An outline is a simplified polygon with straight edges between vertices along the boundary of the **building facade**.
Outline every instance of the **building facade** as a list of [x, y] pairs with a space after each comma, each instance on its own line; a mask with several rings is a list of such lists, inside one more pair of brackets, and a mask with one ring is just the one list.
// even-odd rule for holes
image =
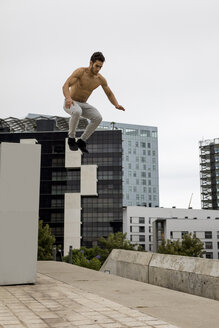
[[132, 206], [123, 208], [123, 232], [127, 234], [127, 238], [134, 244], [139, 244], [147, 251], [157, 252], [158, 248], [161, 243], [163, 237], [170, 240], [182, 240], [183, 234], [188, 233], [195, 233], [198, 238], [204, 243], [205, 253], [206, 251], [205, 257], [210, 258], [219, 259], [219, 211], [211, 210], [180, 209], [172, 208], [149, 208]]
[[219, 209], [219, 139], [201, 141], [199, 144], [200, 154], [200, 174], [201, 196], [202, 209]]
[[[61, 245], [64, 249], [65, 239], [65, 229], [69, 224], [66, 234], [69, 232], [73, 224], [78, 228], [72, 233], [75, 234], [73, 239], [68, 235], [69, 240], [79, 240], [81, 245], [88, 247], [96, 245], [99, 238], [103, 236], [106, 237], [112, 232], [122, 231], [122, 135], [120, 130], [112, 131], [97, 131], [89, 138], [88, 147], [90, 153], [87, 155], [81, 155], [80, 151], [70, 153], [80, 153], [76, 160], [69, 155], [68, 148], [66, 141], [68, 135], [63, 121], [64, 131], [61, 130], [61, 122], [50, 118], [46, 119], [33, 118], [29, 120], [1, 120], [0, 142], [11, 142], [15, 143], [27, 139], [34, 140], [41, 145], [41, 160], [40, 205], [39, 215], [45, 225], [47, 222], [56, 238], [56, 244]], [[91, 182], [89, 174], [92, 174], [92, 188], [89, 188]], [[77, 206], [77, 215], [73, 210]], [[73, 223], [73, 218], [78, 222]], [[86, 169], [88, 165], [90, 170]], [[77, 135], [81, 134], [80, 130]], [[87, 190], [92, 189], [91, 192]]]
[[107, 130], [122, 130], [122, 139], [123, 157], [122, 161], [123, 165], [123, 206], [139, 206], [154, 207], [159, 206], [159, 181], [158, 158], [158, 136], [157, 127], [129, 124], [110, 122], [106, 122], [102, 121], [98, 129]]

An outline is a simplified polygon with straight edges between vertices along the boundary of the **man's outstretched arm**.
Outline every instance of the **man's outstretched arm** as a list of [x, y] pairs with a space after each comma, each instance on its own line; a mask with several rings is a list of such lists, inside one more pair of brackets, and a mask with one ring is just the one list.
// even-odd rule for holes
[[102, 77], [101, 78], [102, 82], [101, 85], [110, 102], [114, 105], [117, 109], [125, 111], [125, 108], [123, 106], [119, 105], [117, 100], [116, 99], [116, 98], [111, 90], [108, 85], [106, 80]]

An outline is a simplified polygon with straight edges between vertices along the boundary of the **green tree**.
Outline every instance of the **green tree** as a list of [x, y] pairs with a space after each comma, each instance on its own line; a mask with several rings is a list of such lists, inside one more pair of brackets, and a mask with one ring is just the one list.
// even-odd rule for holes
[[204, 253], [205, 253], [204, 249], [204, 245], [199, 238], [197, 238], [195, 234], [189, 233], [191, 234], [184, 234], [184, 235], [181, 242], [178, 238], [178, 240], [174, 241], [162, 239], [162, 243], [161, 244], [158, 248], [158, 253], [168, 254], [185, 256], [196, 257], [203, 257]]
[[56, 238], [52, 235], [51, 230], [48, 224], [47, 223], [44, 227], [43, 225], [43, 221], [41, 219], [39, 222], [38, 241], [38, 260], [50, 260], [53, 258], [52, 255], [53, 244], [55, 243]]
[[[72, 264], [76, 265], [81, 266], [95, 270], [99, 270], [109, 255], [113, 248], [121, 249], [134, 250], [138, 247], [138, 250], [142, 250], [140, 246], [136, 244], [131, 244], [129, 240], [126, 239], [126, 234], [119, 232], [115, 234], [110, 234], [107, 239], [103, 238], [103, 237], [99, 239], [99, 244], [100, 242], [101, 247], [96, 246], [92, 248], [81, 247], [81, 249], [72, 249]], [[63, 258], [65, 262], [69, 262], [69, 254]]]
[[[100, 245], [103, 249], [107, 249], [109, 252], [109, 253], [114, 249], [121, 249], [132, 250], [136, 250], [137, 245], [135, 244], [131, 244], [129, 240], [126, 237], [127, 233], [118, 232], [114, 234], [113, 233], [109, 234], [108, 238], [106, 239], [103, 237], [102, 236], [99, 240]], [[140, 248], [139, 249], [140, 251]]]
[[[83, 247], [79, 250], [80, 249], [73, 249], [72, 254], [72, 264], [88, 268], [95, 270], [99, 270], [105, 258], [98, 254], [99, 255], [95, 255], [97, 252], [100, 253], [101, 249], [98, 251], [98, 247], [87, 249], [89, 248]], [[65, 256], [64, 259], [65, 262], [69, 262], [69, 255], [67, 256]]]

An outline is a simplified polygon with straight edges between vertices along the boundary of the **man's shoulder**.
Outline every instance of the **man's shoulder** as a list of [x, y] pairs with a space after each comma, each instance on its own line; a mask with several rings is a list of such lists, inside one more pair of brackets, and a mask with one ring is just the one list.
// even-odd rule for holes
[[79, 67], [81, 68], [77, 68], [73, 73], [75, 76], [80, 77], [83, 75], [86, 69], [85, 67]]
[[98, 72], [98, 77], [100, 81], [101, 85], [106, 85], [107, 83], [106, 79], [99, 73]]

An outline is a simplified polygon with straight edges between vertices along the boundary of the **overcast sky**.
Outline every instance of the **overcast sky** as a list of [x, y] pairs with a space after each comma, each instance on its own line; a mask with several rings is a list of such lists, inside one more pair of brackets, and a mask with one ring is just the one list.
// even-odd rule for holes
[[22, 118], [29, 113], [37, 113], [61, 116], [67, 116], [62, 107], [63, 101], [62, 86], [66, 79], [76, 68], [88, 66], [90, 57], [94, 51], [102, 51], [106, 60], [101, 72], [107, 80], [119, 103], [126, 108], [126, 112], [116, 110], [106, 97], [101, 87], [92, 94], [88, 102], [98, 108], [105, 121], [111, 121], [134, 124], [158, 126], [159, 150], [160, 206], [186, 208], [193, 192], [192, 207], [201, 209], [199, 173], [199, 140], [219, 137], [219, 0], [213, 0], [48, 0], [0, 0], [0, 117], [5, 118], [10, 116]]

